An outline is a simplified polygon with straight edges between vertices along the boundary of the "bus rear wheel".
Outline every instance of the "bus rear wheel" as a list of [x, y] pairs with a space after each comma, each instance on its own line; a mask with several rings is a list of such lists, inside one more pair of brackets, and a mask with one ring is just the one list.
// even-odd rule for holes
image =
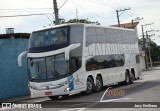
[[130, 84], [130, 76], [128, 71], [126, 71], [125, 74], [125, 79], [124, 84], [126, 85]]
[[135, 76], [131, 73], [130, 75], [128, 71], [126, 71], [125, 74], [125, 81], [121, 82], [118, 83], [121, 85], [128, 85], [133, 83], [134, 79], [133, 77]]
[[134, 73], [132, 71], [130, 75], [130, 79], [129, 83], [132, 84], [133, 83], [135, 76], [134, 78]]
[[94, 92], [94, 84], [93, 80], [89, 77], [88, 76], [86, 87], [87, 85], [87, 88], [85, 92], [85, 94], [90, 94]]
[[98, 76], [97, 75], [96, 80], [95, 92], [97, 92], [101, 91], [103, 86], [102, 79]]

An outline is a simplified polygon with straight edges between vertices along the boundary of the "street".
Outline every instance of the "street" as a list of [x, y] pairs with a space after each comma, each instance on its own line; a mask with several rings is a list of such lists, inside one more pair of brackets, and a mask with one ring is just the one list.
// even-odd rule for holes
[[[158, 66], [157, 68], [150, 69], [152, 70], [142, 72], [142, 77], [138, 80], [134, 81], [134, 83], [130, 85], [124, 86], [126, 85], [118, 85], [116, 84], [111, 86], [105, 87], [104, 87], [103, 91], [102, 91], [98, 93], [94, 93], [90, 95], [78, 94], [67, 97], [63, 97], [58, 99], [59, 100], [52, 100], [47, 97], [43, 98], [32, 99], [23, 101], [19, 101], [19, 103], [31, 103], [42, 104], [42, 109], [15, 109], [17, 108], [12, 109], [8, 109], [8, 110], [13, 111], [23, 111], [28, 110], [33, 111], [37, 110], [38, 111], [42, 111], [44, 110], [51, 111], [55, 110], [60, 111], [72, 111], [93, 110], [100, 110], [104, 111], [107, 110], [126, 111], [130, 110], [133, 111], [138, 110], [142, 111], [146, 110], [150, 111], [151, 110], [155, 111], [159, 111], [160, 105], [160, 95], [159, 90], [160, 92], [160, 69]], [[5, 109], [0, 109], [0, 110], [4, 110]], [[132, 103], [127, 103], [130, 102]]]

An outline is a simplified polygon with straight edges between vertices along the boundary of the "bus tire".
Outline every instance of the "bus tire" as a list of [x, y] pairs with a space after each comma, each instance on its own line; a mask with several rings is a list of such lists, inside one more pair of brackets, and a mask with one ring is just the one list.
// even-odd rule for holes
[[93, 80], [89, 77], [87, 79], [87, 85], [86, 83], [87, 88], [85, 92], [85, 94], [90, 94], [94, 92], [94, 84]]
[[135, 76], [134, 78], [134, 75], [132, 71], [130, 75], [130, 79], [129, 83], [132, 84], [134, 80]]
[[96, 80], [95, 92], [98, 92], [102, 90], [103, 84], [101, 77], [97, 76], [96, 79]]
[[49, 96], [48, 98], [52, 99], [50, 100], [55, 100], [59, 99], [59, 96]]
[[124, 84], [126, 85], [130, 84], [130, 76], [128, 71], [126, 71], [125, 74], [125, 79]]

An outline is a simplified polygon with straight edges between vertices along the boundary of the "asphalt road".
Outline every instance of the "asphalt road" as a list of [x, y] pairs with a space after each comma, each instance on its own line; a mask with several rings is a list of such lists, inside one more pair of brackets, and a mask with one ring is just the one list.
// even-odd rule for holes
[[74, 95], [67, 97], [63, 97], [57, 100], [50, 100], [48, 97], [21, 101], [19, 102], [23, 104], [28, 103], [41, 104], [43, 108], [41, 109], [16, 109], [18, 108], [12, 109], [0, 109], [1, 110], [22, 111], [28, 111], [26, 110], [33, 111], [83, 111], [89, 111], [95, 110], [107, 111], [105, 110], [113, 111], [111, 110], [118, 111], [152, 111], [160, 111], [160, 68], [154, 68], [154, 69], [147, 71], [142, 72], [142, 77], [138, 80], [136, 80], [133, 84], [125, 86], [123, 85], [114, 85], [106, 87], [104, 87], [103, 91], [89, 95], [80, 94]]

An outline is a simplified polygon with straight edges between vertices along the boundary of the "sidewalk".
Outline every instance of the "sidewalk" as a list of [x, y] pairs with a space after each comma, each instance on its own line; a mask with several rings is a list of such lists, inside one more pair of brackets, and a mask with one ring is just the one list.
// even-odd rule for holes
[[10, 99], [0, 101], [1, 102], [18, 102], [18, 101], [31, 99], [30, 96], [21, 96], [23, 97], [18, 97]]
[[142, 72], [145, 71], [156, 70], [160, 70], [160, 66], [156, 66], [158, 67], [154, 67], [147, 69], [143, 69]]

